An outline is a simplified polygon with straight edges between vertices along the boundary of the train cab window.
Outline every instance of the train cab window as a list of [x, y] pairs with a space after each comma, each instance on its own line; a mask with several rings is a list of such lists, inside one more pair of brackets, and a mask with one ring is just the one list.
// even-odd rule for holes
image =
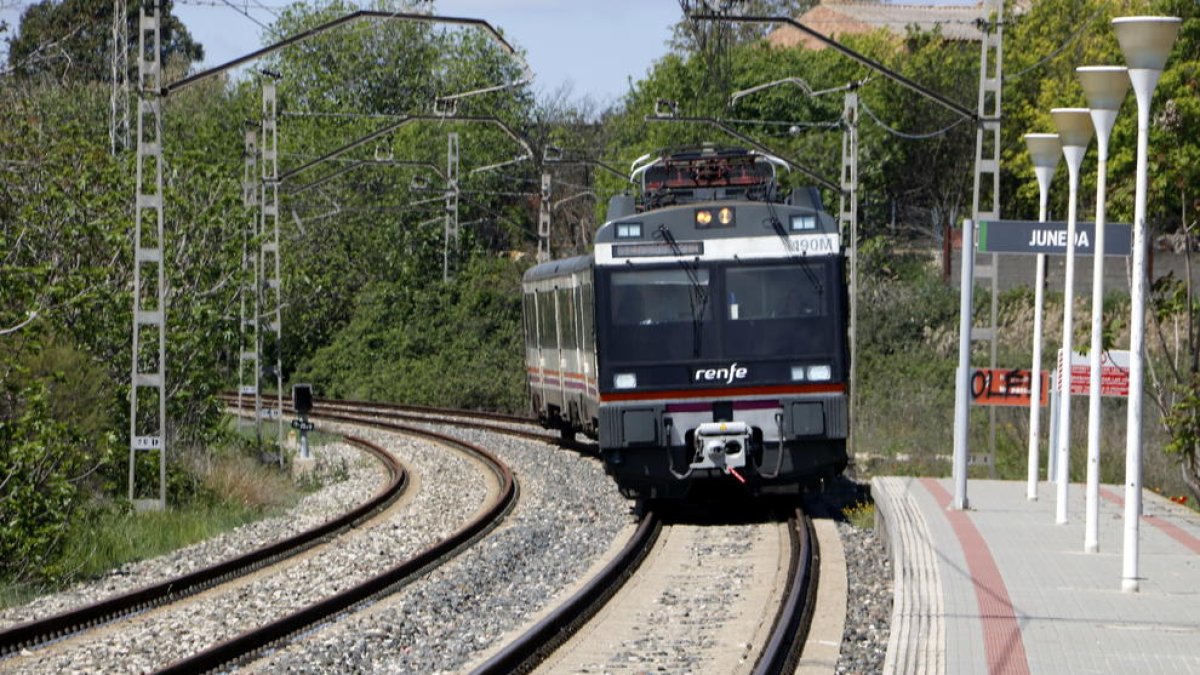
[[701, 303], [701, 298], [707, 297], [709, 286], [709, 269], [699, 269], [694, 271], [694, 279], [681, 269], [665, 269], [614, 272], [611, 278], [611, 320], [614, 325], [621, 326], [650, 325], [671, 323], [692, 322], [694, 312], [700, 312], [703, 304], [702, 320], [709, 320], [712, 315], [711, 303]]
[[811, 263], [784, 266], [733, 268], [726, 271], [727, 314], [730, 321], [741, 321], [763, 319], [817, 318], [826, 315], [827, 295], [822, 286], [826, 272], [823, 265]]

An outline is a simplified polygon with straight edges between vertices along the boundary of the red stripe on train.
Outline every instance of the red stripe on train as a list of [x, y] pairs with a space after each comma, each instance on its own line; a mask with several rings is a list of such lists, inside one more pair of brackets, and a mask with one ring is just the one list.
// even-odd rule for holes
[[844, 384], [836, 383], [822, 384], [784, 385], [711, 389], [677, 390], [645, 392], [616, 392], [602, 393], [599, 398], [603, 402], [642, 401], [677, 399], [714, 398], [724, 398], [749, 396], [824, 393], [844, 393], [846, 388]]

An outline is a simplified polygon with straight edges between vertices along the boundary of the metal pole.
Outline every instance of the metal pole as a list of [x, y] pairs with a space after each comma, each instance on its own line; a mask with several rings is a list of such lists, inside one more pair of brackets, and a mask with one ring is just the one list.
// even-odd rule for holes
[[248, 309], [254, 289], [254, 280], [252, 267], [251, 246], [256, 238], [258, 194], [259, 189], [257, 159], [258, 154], [257, 131], [251, 128], [244, 131], [244, 154], [243, 205], [247, 209], [248, 219], [243, 229], [242, 266], [239, 284], [239, 355], [238, 378], [238, 410], [243, 410], [243, 396], [254, 394], [253, 385], [247, 384], [246, 369], [250, 368], [251, 375], [258, 366], [258, 353], [248, 348], [256, 339], [247, 332], [257, 332], [256, 323], [248, 314]]
[[539, 208], [537, 263], [547, 262], [551, 258], [550, 245], [551, 223], [551, 201], [552, 187], [551, 176], [549, 172], [543, 172], [541, 179], [541, 198]]
[[[1034, 332], [1031, 377], [1030, 430], [1029, 429], [1027, 499], [1037, 501], [1037, 490], [1040, 436], [1041, 362], [1042, 357], [1043, 313], [1046, 266], [1046, 255], [1040, 252], [1036, 257]], [[1048, 189], [1042, 189], [1040, 197], [1039, 222], [1046, 223], [1047, 215]]]
[[[1058, 459], [1056, 523], [1062, 525], [1068, 523], [1068, 507], [1070, 427], [1071, 380], [1073, 345], [1073, 310], [1075, 254], [1077, 226], [1077, 198], [1080, 168], [1086, 151], [1086, 143], [1073, 142], [1062, 130], [1063, 152], [1067, 164], [1069, 180], [1068, 221], [1065, 272], [1061, 376], [1063, 381], [1058, 420]], [[1063, 114], [1087, 115], [1087, 110], [1068, 110]], [[1091, 126], [1090, 117], [1087, 124]]]
[[284, 463], [283, 445], [284, 441], [282, 373], [282, 296], [280, 263], [278, 149], [276, 83], [269, 79], [263, 82], [263, 101], [262, 118], [263, 140], [262, 154], [263, 162], [263, 239], [261, 247], [262, 271], [265, 278], [264, 295], [270, 296], [268, 315], [268, 330], [272, 336], [276, 385], [275, 405], [267, 414], [276, 421], [278, 461], [281, 468]]
[[1146, 224], [1148, 140], [1152, 95], [1161, 71], [1131, 68], [1129, 72], [1136, 96], [1138, 125], [1135, 206], [1132, 248], [1132, 267], [1129, 396], [1127, 414], [1122, 589], [1126, 592], [1137, 592], [1139, 588], [1139, 522], [1141, 510], [1142, 474], [1141, 460], [1146, 288], [1146, 251], [1147, 241]]
[[443, 275], [443, 282], [448, 281], [449, 273], [449, 255], [452, 238], [456, 245], [458, 241], [458, 216], [457, 212], [458, 198], [458, 174], [459, 140], [457, 132], [450, 132], [448, 136], [447, 155], [447, 186], [445, 200]]
[[[1037, 478], [1039, 460], [1041, 403], [1042, 392], [1041, 381], [1041, 369], [1043, 334], [1042, 328], [1046, 264], [1046, 254], [1036, 254], [1035, 307], [1033, 343], [1033, 352], [1028, 453], [1027, 499], [1037, 500]], [[1048, 202], [1049, 192], [1055, 171], [1062, 156], [1061, 143], [1058, 134], [1026, 134], [1024, 138], [1032, 161], [1039, 188], [1039, 222], [1046, 222], [1048, 215]]]
[[[134, 242], [132, 353], [130, 408], [129, 498], [137, 509], [165, 509], [167, 432], [165, 423], [166, 327], [166, 284], [164, 264], [163, 165], [160, 83], [161, 79], [159, 4], [157, 0], [148, 7], [143, 5], [139, 13], [137, 144]], [[157, 452], [159, 460], [159, 487], [157, 499], [139, 499], [136, 484], [136, 458], [139, 451]], [[139, 412], [140, 392], [142, 388], [153, 389], [157, 399], [157, 418], [154, 427], [146, 430]], [[143, 370], [141, 329], [157, 332], [157, 354], [148, 371]], [[148, 277], [157, 280], [153, 308], [143, 304], [143, 265], [153, 266]], [[145, 214], [152, 210], [155, 226], [149, 242], [144, 235]], [[153, 185], [146, 186], [145, 161], [150, 158], [156, 167]], [[152, 47], [147, 55], [146, 40], [149, 35]]]
[[[1093, 104], [1091, 114], [1097, 137], [1098, 149], [1097, 202], [1095, 222], [1095, 237], [1093, 261], [1091, 336], [1089, 358], [1089, 413], [1088, 422], [1084, 552], [1098, 553], [1100, 458], [1101, 386], [1101, 369], [1103, 310], [1103, 279], [1105, 248], [1106, 208], [1106, 173], [1109, 137], [1117, 116], [1118, 108], [1099, 109]], [[1127, 83], [1127, 76], [1121, 68], [1121, 76]], [[1121, 98], [1126, 93], [1122, 89]]]
[[1127, 592], [1138, 592], [1139, 520], [1141, 515], [1142, 487], [1141, 459], [1145, 313], [1146, 251], [1147, 152], [1151, 105], [1153, 93], [1177, 36], [1181, 22], [1180, 17], [1121, 17], [1111, 20], [1129, 68], [1128, 73], [1136, 95], [1138, 114], [1138, 134], [1131, 300], [1130, 379], [1127, 425], [1124, 549], [1122, 589]]
[[969, 507], [967, 493], [967, 472], [971, 366], [970, 353], [972, 322], [975, 237], [975, 221], [967, 220], [964, 224], [962, 235], [962, 255], [960, 283], [960, 300], [959, 353], [955, 399], [953, 473], [955, 485], [954, 509], [965, 510]]
[[[999, 17], [1003, 6], [1001, 0], [985, 0], [984, 11], [996, 22], [988, 24], [981, 42], [981, 54], [977, 117], [980, 121], [977, 131], [972, 202], [972, 220], [976, 222], [1000, 219], [1000, 185], [999, 181], [1001, 153], [1000, 127], [1002, 88], [1002, 24]], [[975, 329], [971, 338], [989, 341], [989, 366], [993, 369], [997, 368], [998, 346], [998, 255], [993, 253], [987, 266], [974, 267], [976, 274], [990, 278], [991, 301], [988, 326]], [[988, 407], [989, 426], [987, 462], [990, 476], [995, 477], [995, 451], [996, 407]], [[985, 174], [990, 174], [990, 208], [984, 208]], [[964, 257], [968, 248], [963, 244]]]
[[847, 91], [844, 100], [843, 122], [845, 126], [842, 147], [842, 164], [840, 180], [839, 215], [844, 234], [850, 241], [850, 299], [849, 336], [850, 359], [849, 377], [850, 383], [849, 402], [851, 426], [847, 441], [850, 462], [854, 463], [855, 451], [853, 424], [856, 410], [857, 378], [857, 334], [858, 278], [857, 252], [858, 248], [858, 222], [857, 218], [858, 204], [858, 97], [856, 91]]

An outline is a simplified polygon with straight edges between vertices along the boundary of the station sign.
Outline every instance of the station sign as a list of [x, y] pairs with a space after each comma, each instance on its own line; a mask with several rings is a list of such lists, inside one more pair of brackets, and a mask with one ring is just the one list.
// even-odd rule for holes
[[[1044, 222], [1007, 220], [979, 221], [977, 229], [976, 242], [978, 252], [997, 253], [1067, 255], [1068, 223], [1061, 221]], [[1131, 255], [1132, 227], [1128, 224], [1107, 223], [1105, 229], [1105, 256], [1124, 257]], [[1077, 222], [1076, 231], [1075, 255], [1094, 256], [1095, 234], [1095, 222]]]
[[[1109, 350], [1101, 353], [1101, 396], [1112, 397], [1129, 397], [1129, 352], [1125, 350]], [[1070, 394], [1075, 395], [1088, 395], [1090, 391], [1090, 355], [1072, 351], [1070, 369]], [[1063, 369], [1063, 349], [1058, 351], [1058, 365], [1055, 386], [1056, 390], [1061, 392], [1063, 388], [1062, 377]]]
[[[971, 401], [972, 405], [991, 406], [1019, 406], [1028, 407], [1031, 401], [1032, 389], [1031, 369], [1000, 369], [980, 368], [972, 370], [971, 381]], [[1040, 374], [1041, 384], [1039, 406], [1046, 406], [1048, 402], [1048, 373], [1043, 370]]]

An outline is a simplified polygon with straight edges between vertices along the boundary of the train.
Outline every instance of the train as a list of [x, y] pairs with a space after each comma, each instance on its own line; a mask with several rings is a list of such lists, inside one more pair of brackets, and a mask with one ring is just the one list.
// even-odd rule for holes
[[543, 428], [559, 430], [564, 440], [583, 434], [596, 440], [607, 473], [626, 497], [655, 500], [687, 499], [718, 485], [758, 496], [799, 493], [843, 473], [847, 464], [849, 362], [846, 258], [836, 220], [823, 208], [817, 188], [780, 189], [779, 172], [789, 168], [780, 158], [751, 150], [707, 146], [654, 153], [633, 163], [631, 178], [639, 193], [614, 195], [590, 254], [536, 264], [522, 278], [525, 363], [530, 406]]

